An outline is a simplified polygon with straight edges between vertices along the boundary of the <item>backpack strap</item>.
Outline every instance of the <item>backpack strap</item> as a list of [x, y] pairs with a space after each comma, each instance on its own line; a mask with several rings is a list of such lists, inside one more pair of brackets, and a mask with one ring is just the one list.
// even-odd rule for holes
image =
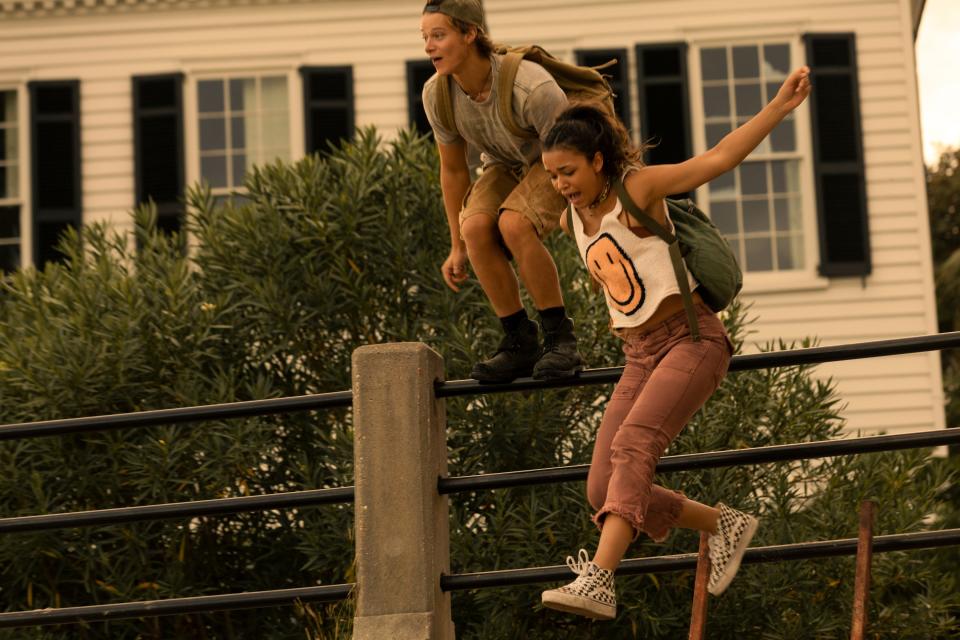
[[537, 132], [530, 129], [521, 128], [514, 119], [513, 108], [513, 89], [516, 77], [520, 64], [524, 58], [523, 53], [516, 51], [508, 51], [504, 55], [500, 65], [497, 89], [498, 109], [502, 122], [511, 134], [520, 138], [538, 138]]
[[575, 240], [575, 236], [573, 226], [573, 208], [572, 203], [568, 203], [566, 213], [566, 232], [569, 236]]
[[436, 95], [438, 114], [441, 126], [453, 131], [457, 131], [456, 122], [451, 95], [450, 83], [452, 80], [451, 76], [438, 75], [436, 85]]
[[696, 342], [700, 341], [699, 327], [690, 288], [685, 265], [680, 251], [678, 238], [666, 228], [638, 207], [629, 195], [621, 180], [615, 179], [613, 183], [622, 204], [636, 219], [648, 229], [668, 244], [669, 254], [680, 292], [686, 314], [692, 340]]

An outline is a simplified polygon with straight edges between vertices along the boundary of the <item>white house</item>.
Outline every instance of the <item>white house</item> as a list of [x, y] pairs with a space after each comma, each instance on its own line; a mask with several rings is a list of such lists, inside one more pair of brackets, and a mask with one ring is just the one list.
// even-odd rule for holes
[[[805, 62], [814, 69], [815, 94], [738, 169], [695, 194], [737, 249], [746, 272], [744, 294], [758, 317], [756, 342], [817, 336], [824, 345], [932, 333], [936, 323], [913, 44], [924, 0], [496, 0], [485, 1], [493, 39], [516, 44], [535, 42], [566, 59], [595, 64], [616, 56], [621, 63], [613, 70], [620, 114], [637, 135], [661, 140], [650, 161], [676, 160], [701, 151], [762, 106], [788, 70]], [[410, 123], [424, 124], [419, 105], [420, 86], [433, 71], [423, 54], [418, 25], [423, 0], [0, 0], [0, 265], [7, 269], [54, 258], [52, 243], [65, 226], [106, 219], [129, 225], [126, 211], [148, 196], [159, 202], [165, 226], [178, 227], [182, 187], [203, 177], [224, 194], [240, 183], [248, 166], [277, 156], [294, 159], [369, 123], [388, 135]], [[945, 427], [938, 353], [822, 365], [817, 371], [837, 378], [850, 428], [894, 432]]]

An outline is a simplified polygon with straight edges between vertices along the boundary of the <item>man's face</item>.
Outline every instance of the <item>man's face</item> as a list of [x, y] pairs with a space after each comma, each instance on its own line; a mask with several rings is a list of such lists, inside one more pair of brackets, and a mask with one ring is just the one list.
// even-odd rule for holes
[[438, 13], [424, 13], [421, 19], [421, 32], [424, 43], [424, 50], [430, 58], [439, 74], [443, 75], [454, 74], [467, 57], [475, 35], [471, 32], [466, 34], [460, 32], [453, 24], [448, 16]]

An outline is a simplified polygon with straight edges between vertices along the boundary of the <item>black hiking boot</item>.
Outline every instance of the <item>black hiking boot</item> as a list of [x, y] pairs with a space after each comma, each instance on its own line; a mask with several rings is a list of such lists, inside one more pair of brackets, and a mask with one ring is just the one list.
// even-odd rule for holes
[[572, 376], [583, 369], [583, 362], [578, 352], [576, 337], [573, 332], [573, 321], [569, 318], [565, 318], [555, 331], [545, 331], [543, 351], [541, 356], [534, 367], [533, 374], [534, 379], [547, 379], [560, 378]]
[[529, 377], [540, 354], [537, 323], [527, 319], [518, 329], [507, 334], [502, 340], [494, 356], [488, 359], [475, 364], [471, 373], [471, 377], [481, 382], [488, 383], [505, 383], [510, 382], [519, 377]]

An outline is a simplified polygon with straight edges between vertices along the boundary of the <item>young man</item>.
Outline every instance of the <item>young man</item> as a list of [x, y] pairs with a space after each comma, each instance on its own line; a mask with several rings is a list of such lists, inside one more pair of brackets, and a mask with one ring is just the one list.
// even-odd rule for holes
[[[539, 138], [517, 138], [505, 127], [497, 109], [498, 79], [502, 56], [493, 53], [493, 45], [483, 30], [484, 16], [480, 0], [430, 0], [425, 6], [420, 25], [426, 52], [438, 72], [424, 86], [423, 103], [440, 151], [440, 176], [443, 199], [451, 236], [451, 252], [441, 267], [444, 280], [454, 292], [467, 277], [467, 257], [506, 334], [493, 357], [475, 364], [471, 376], [483, 382], [506, 382], [529, 375], [539, 379], [569, 376], [583, 368], [572, 323], [565, 311], [556, 267], [541, 238], [556, 227], [566, 203], [553, 188], [540, 160], [541, 141], [568, 100], [551, 75], [537, 64], [525, 60], [520, 64], [513, 87], [512, 107], [517, 125], [537, 131]], [[522, 281], [537, 307], [544, 333], [543, 348], [539, 341], [537, 324], [529, 319], [521, 301], [518, 281], [508, 256], [513, 255]], [[438, 108], [438, 83], [448, 82], [456, 127], [445, 127]], [[468, 144], [480, 151], [484, 168], [472, 186], [465, 152]]]

